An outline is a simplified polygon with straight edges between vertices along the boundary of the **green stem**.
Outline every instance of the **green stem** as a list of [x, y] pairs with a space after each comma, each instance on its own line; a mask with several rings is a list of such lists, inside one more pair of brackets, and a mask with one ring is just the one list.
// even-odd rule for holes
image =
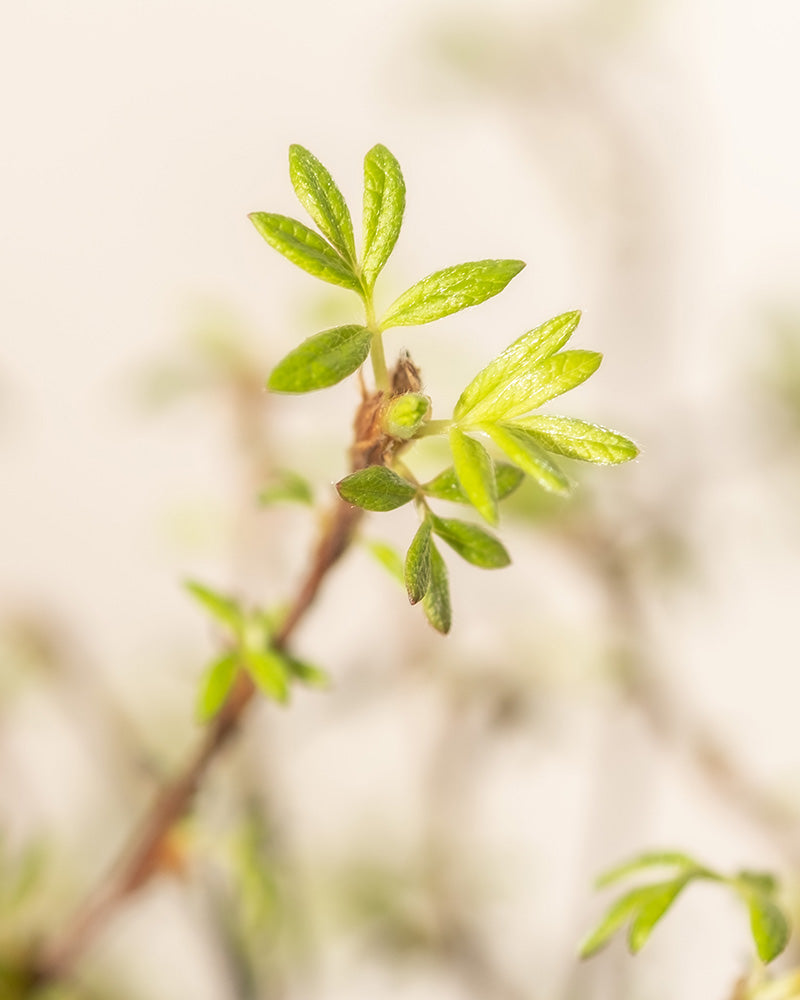
[[443, 419], [431, 420], [424, 424], [415, 434], [415, 438], [430, 436], [446, 434], [452, 425], [454, 421]]
[[376, 321], [374, 306], [371, 292], [365, 291], [364, 298], [366, 317], [366, 326], [372, 333], [372, 340], [370, 355], [374, 377], [377, 389], [384, 392], [389, 392], [390, 382], [382, 339], [382, 332]]

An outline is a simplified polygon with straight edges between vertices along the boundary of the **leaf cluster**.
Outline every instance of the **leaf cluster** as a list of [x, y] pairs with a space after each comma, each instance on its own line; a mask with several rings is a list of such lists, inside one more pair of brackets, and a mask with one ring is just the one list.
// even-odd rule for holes
[[627, 924], [627, 940], [630, 951], [635, 954], [645, 945], [655, 927], [687, 886], [698, 881], [711, 881], [728, 887], [748, 910], [751, 933], [759, 959], [765, 964], [771, 962], [786, 948], [790, 933], [788, 921], [776, 900], [778, 888], [776, 880], [768, 874], [743, 870], [731, 876], [714, 871], [682, 852], [667, 851], [646, 853], [613, 868], [599, 877], [596, 883], [598, 889], [614, 885], [630, 877], [654, 871], [669, 873], [666, 878], [633, 887], [612, 903], [599, 923], [583, 942], [580, 951], [581, 957], [587, 958], [597, 953]]

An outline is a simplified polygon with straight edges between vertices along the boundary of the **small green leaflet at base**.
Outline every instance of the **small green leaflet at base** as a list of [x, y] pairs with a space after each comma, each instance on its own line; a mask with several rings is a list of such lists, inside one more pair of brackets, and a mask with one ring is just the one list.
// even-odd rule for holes
[[196, 715], [199, 721], [207, 722], [217, 715], [224, 704], [232, 688], [239, 670], [237, 654], [230, 653], [223, 656], [214, 661], [209, 667], [203, 677], [198, 694], [196, 706]]
[[639, 449], [632, 441], [610, 429], [580, 420], [558, 416], [536, 415], [511, 421], [513, 425], [530, 432], [545, 450], [568, 458], [600, 464], [616, 464], [633, 460], [639, 453]]
[[328, 171], [315, 156], [302, 146], [293, 143], [289, 151], [290, 177], [298, 199], [322, 232], [342, 257], [350, 264], [355, 264], [356, 256], [352, 221], [348, 207], [339, 189]]
[[431, 541], [431, 519], [427, 515], [420, 525], [408, 549], [404, 565], [404, 580], [410, 603], [415, 604], [424, 598], [429, 588], [431, 581], [432, 552], [433, 548]]
[[361, 294], [360, 282], [350, 266], [327, 241], [297, 220], [274, 213], [254, 212], [249, 217], [260, 234], [272, 247], [297, 266], [316, 277], [330, 283], [348, 288]]
[[[459, 481], [454, 467], [450, 467], [422, 486], [423, 493], [435, 498], [465, 504], [471, 503]], [[524, 473], [514, 465], [500, 462], [494, 464], [497, 493], [498, 501], [502, 501], [519, 487], [524, 478]]]
[[368, 357], [373, 334], [361, 325], [347, 325], [324, 331], [307, 339], [282, 359], [273, 370], [267, 384], [272, 391], [292, 393], [302, 393], [332, 386], [356, 371]]
[[487, 522], [494, 526], [498, 523], [498, 491], [493, 462], [485, 448], [476, 440], [464, 434], [454, 425], [449, 431], [449, 441], [454, 463], [454, 467], [459, 483], [470, 502]]
[[485, 431], [506, 456], [525, 473], [535, 479], [545, 490], [566, 496], [570, 491], [570, 481], [540, 446], [532, 434], [509, 423], [484, 424], [481, 429]]
[[427, 619], [436, 630], [443, 634], [447, 634], [451, 627], [452, 617], [447, 568], [435, 545], [431, 542], [430, 551], [430, 557], [431, 561], [429, 586], [422, 602]]
[[509, 565], [511, 560], [505, 548], [497, 538], [478, 525], [455, 519], [440, 518], [433, 516], [432, 521], [433, 531], [463, 558], [472, 564], [486, 569], [501, 568]]
[[396, 243], [401, 227], [405, 204], [405, 185], [399, 163], [385, 146], [378, 144], [365, 155], [364, 166], [363, 229], [364, 238], [363, 245], [362, 276], [367, 288], [371, 289], [378, 275], [385, 265]]
[[350, 474], [339, 482], [336, 487], [341, 497], [349, 503], [367, 510], [384, 512], [396, 509], [412, 500], [417, 492], [417, 488], [412, 484], [384, 466], [373, 465]]
[[524, 268], [524, 262], [516, 260], [484, 260], [456, 265], [434, 273], [426, 277], [402, 294], [390, 307], [380, 324], [382, 329], [399, 326], [422, 325], [483, 302], [502, 291], [514, 276]]

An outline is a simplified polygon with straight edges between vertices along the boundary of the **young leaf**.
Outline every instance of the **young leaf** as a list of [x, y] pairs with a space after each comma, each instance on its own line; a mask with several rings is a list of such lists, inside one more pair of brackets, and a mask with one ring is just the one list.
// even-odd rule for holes
[[422, 603], [426, 616], [433, 627], [442, 634], [447, 634], [451, 626], [451, 608], [447, 568], [436, 546], [431, 541], [430, 552], [430, 582]]
[[[422, 488], [425, 493], [438, 499], [467, 504], [470, 502], [458, 479], [454, 467], [450, 467], [425, 484]], [[507, 463], [494, 463], [497, 494], [498, 501], [502, 500], [516, 490], [524, 478], [524, 473], [515, 466]]]
[[330, 686], [330, 677], [324, 670], [306, 662], [285, 654], [282, 658], [286, 669], [292, 678], [311, 687], [326, 688]]
[[327, 241], [297, 220], [273, 213], [253, 212], [249, 217], [262, 237], [275, 249], [297, 266], [324, 281], [345, 287], [360, 293], [361, 289], [360, 282], [350, 266]]
[[268, 387], [274, 391], [293, 393], [307, 392], [334, 385], [357, 370], [368, 356], [373, 334], [363, 326], [349, 325], [324, 331], [307, 339], [282, 359], [273, 370], [268, 381]]
[[573, 311], [556, 317], [521, 336], [476, 376], [462, 393], [455, 407], [454, 416], [457, 421], [466, 417], [475, 406], [491, 395], [495, 394], [519, 376], [521, 370], [527, 370], [559, 350], [567, 342], [577, 326], [581, 315], [579, 311]]
[[338, 483], [336, 487], [341, 497], [349, 503], [371, 511], [388, 511], [398, 508], [413, 499], [417, 491], [415, 486], [384, 466], [370, 466], [347, 476]]
[[411, 325], [422, 325], [483, 302], [502, 291], [514, 276], [525, 266], [524, 262], [516, 260], [485, 260], [453, 266], [429, 275], [402, 294], [391, 306], [381, 322], [381, 328]]
[[636, 888], [630, 891], [613, 903], [597, 926], [584, 940], [580, 947], [579, 954], [583, 960], [591, 957], [604, 947], [634, 912], [646, 895], [650, 886]]
[[580, 420], [557, 416], [535, 415], [513, 421], [514, 425], [533, 433], [541, 446], [548, 451], [570, 458], [601, 464], [615, 464], [629, 461], [638, 455], [639, 449], [632, 441], [609, 429]]
[[373, 540], [369, 540], [364, 543], [373, 556], [401, 585], [405, 586], [404, 567], [403, 560], [397, 551], [391, 546], [381, 541]]
[[289, 151], [290, 176], [297, 197], [321, 231], [346, 261], [351, 264], [355, 263], [356, 257], [352, 222], [349, 210], [341, 193], [328, 171], [313, 154], [300, 145], [292, 144]]
[[371, 288], [394, 248], [400, 231], [405, 205], [405, 185], [399, 163], [385, 146], [378, 144], [367, 153], [364, 162], [363, 230], [364, 236], [362, 275], [367, 287]]
[[604, 872], [596, 880], [594, 885], [598, 888], [606, 887], [630, 875], [656, 867], [669, 867], [674, 866], [682, 870], [702, 871], [705, 875], [709, 874], [705, 868], [685, 853], [676, 851], [651, 851], [643, 853]]
[[684, 876], [668, 881], [647, 886], [637, 912], [632, 920], [629, 931], [628, 940], [630, 949], [633, 954], [638, 953], [644, 945], [658, 922], [664, 915], [688, 882], [688, 878]]
[[772, 961], [785, 949], [789, 939], [789, 928], [788, 923], [781, 909], [763, 893], [754, 892], [749, 898], [749, 909], [752, 934], [760, 960], [766, 964]]
[[410, 440], [415, 434], [424, 421], [430, 409], [430, 401], [428, 397], [420, 393], [408, 392], [394, 398], [387, 408], [384, 418], [384, 429], [388, 436], [401, 440]]
[[488, 421], [510, 420], [524, 415], [582, 383], [599, 367], [603, 356], [596, 352], [581, 350], [571, 350], [552, 355], [530, 368], [519, 371], [488, 394], [459, 419], [461, 426], [471, 426]]
[[258, 688], [268, 697], [282, 704], [288, 703], [289, 689], [287, 678], [287, 667], [284, 657], [274, 650], [269, 649], [263, 650], [245, 650], [243, 663]]
[[434, 517], [432, 526], [435, 533], [467, 561], [482, 568], [502, 568], [511, 562], [507, 551], [497, 538], [477, 525], [459, 520]]
[[431, 555], [433, 548], [431, 541], [431, 521], [427, 516], [420, 525], [408, 549], [404, 566], [404, 580], [410, 603], [415, 604], [423, 599], [429, 588], [431, 577]]
[[211, 616], [220, 624], [229, 628], [235, 632], [241, 629], [244, 623], [244, 615], [240, 606], [235, 600], [195, 581], [188, 581], [184, 584], [186, 589]]
[[454, 467], [459, 483], [470, 502], [489, 524], [496, 525], [498, 521], [498, 493], [494, 467], [489, 454], [479, 442], [460, 431], [457, 427], [452, 426], [449, 434], [450, 446], [454, 462]]
[[217, 714], [224, 704], [233, 686], [238, 670], [238, 657], [234, 654], [226, 654], [212, 663], [202, 679], [196, 706], [196, 715], [200, 721], [207, 722]]
[[280, 502], [289, 502], [309, 505], [313, 504], [313, 493], [310, 485], [306, 479], [291, 470], [280, 470], [275, 475], [272, 482], [261, 491], [258, 500], [264, 506]]
[[570, 481], [541, 448], [532, 434], [511, 424], [486, 424], [483, 428], [510, 460], [548, 491], [564, 495], [570, 492]]

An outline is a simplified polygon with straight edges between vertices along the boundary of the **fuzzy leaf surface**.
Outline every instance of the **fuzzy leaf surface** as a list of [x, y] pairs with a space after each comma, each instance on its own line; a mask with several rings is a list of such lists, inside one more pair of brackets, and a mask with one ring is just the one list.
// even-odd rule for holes
[[638, 455], [639, 449], [632, 441], [620, 434], [607, 428], [577, 419], [545, 415], [533, 415], [513, 421], [514, 425], [533, 433], [541, 446], [546, 450], [569, 458], [606, 465], [630, 461]]
[[554, 354], [567, 342], [580, 321], [580, 311], [573, 311], [556, 317], [523, 335], [515, 341], [477, 375], [462, 393], [455, 407], [454, 416], [456, 420], [466, 417], [478, 403], [495, 396], [507, 385], [514, 381], [522, 371], [528, 370], [538, 363]]
[[336, 486], [341, 497], [349, 503], [370, 511], [390, 511], [404, 505], [414, 498], [417, 491], [415, 486], [388, 468], [375, 465], [355, 472], [342, 479]]
[[498, 524], [498, 491], [493, 462], [485, 448], [476, 440], [460, 431], [457, 427], [452, 426], [449, 433], [450, 446], [457, 478], [469, 501], [487, 522], [493, 525]]
[[[435, 498], [460, 503], [469, 504], [470, 500], [464, 491], [455, 472], [455, 468], [451, 466], [436, 476], [422, 487], [425, 493]], [[498, 461], [494, 466], [498, 501], [503, 500], [518, 488], [524, 478], [524, 473], [514, 465]]]
[[461, 426], [470, 426], [487, 421], [510, 420], [524, 415], [582, 383], [596, 371], [602, 360], [602, 355], [597, 352], [581, 350], [570, 350], [553, 355], [527, 369], [521, 370], [478, 403], [466, 414], [459, 419]]
[[430, 551], [431, 557], [431, 570], [429, 587], [422, 602], [427, 619], [436, 630], [443, 634], [447, 634], [451, 628], [452, 618], [448, 573], [445, 562], [435, 545], [431, 543]]
[[544, 489], [564, 496], [570, 492], [570, 482], [564, 474], [541, 447], [531, 433], [507, 423], [485, 424], [484, 429], [499, 448], [505, 453], [507, 457], [525, 473], [535, 479]]
[[324, 235], [347, 262], [354, 265], [356, 259], [352, 220], [344, 198], [329, 172], [315, 156], [302, 146], [293, 143], [289, 151], [290, 177], [296, 194], [299, 200]]
[[351, 267], [326, 240], [297, 220], [274, 213], [254, 212], [249, 217], [260, 234], [272, 247], [297, 266], [324, 281], [360, 292], [360, 283]]
[[433, 517], [433, 531], [463, 558], [474, 565], [488, 569], [507, 567], [511, 561], [506, 549], [497, 538], [478, 525], [456, 519]]
[[431, 522], [427, 516], [420, 525], [407, 551], [404, 567], [404, 580], [410, 603], [415, 604], [424, 598], [428, 590], [431, 579], [431, 555], [433, 547], [431, 541]]
[[381, 322], [382, 328], [412, 325], [422, 325], [483, 302], [502, 291], [514, 276], [525, 266], [524, 262], [516, 260], [485, 260], [456, 265], [429, 275], [403, 293], [391, 306]]
[[292, 393], [302, 393], [332, 386], [356, 371], [368, 357], [372, 340], [372, 333], [363, 326], [349, 325], [327, 330], [308, 338], [279, 362], [273, 370], [267, 384], [272, 391]]
[[402, 440], [409, 440], [413, 437], [424, 421], [430, 409], [430, 401], [428, 397], [420, 393], [408, 392], [394, 398], [390, 403], [387, 409], [384, 420], [384, 429], [389, 436]]
[[406, 188], [399, 163], [385, 146], [378, 144], [367, 153], [364, 162], [363, 230], [364, 237], [362, 274], [367, 287], [371, 288], [392, 253], [400, 232], [405, 206]]
[[212, 663], [202, 678], [196, 705], [196, 714], [199, 721], [206, 722], [215, 717], [224, 704], [233, 686], [238, 670], [238, 657], [234, 654], [228, 654], [219, 658]]

